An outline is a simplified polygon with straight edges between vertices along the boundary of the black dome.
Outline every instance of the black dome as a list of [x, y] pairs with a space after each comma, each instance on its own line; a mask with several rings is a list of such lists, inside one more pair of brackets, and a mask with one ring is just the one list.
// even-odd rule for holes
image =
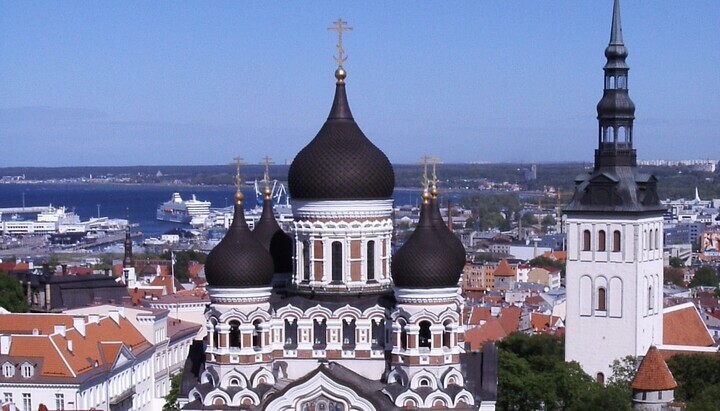
[[447, 240], [432, 220], [432, 205], [428, 202], [422, 205], [419, 222], [416, 228], [407, 241], [395, 254], [392, 259], [392, 275], [396, 288], [445, 288], [456, 287], [464, 266], [464, 261], [459, 261], [457, 254], [453, 255], [453, 248], [449, 246]]
[[275, 273], [287, 273], [292, 271], [292, 240], [281, 228], [277, 222], [273, 212], [271, 200], [266, 198], [263, 203], [263, 209], [261, 217], [255, 226], [252, 232], [255, 238], [264, 248], [270, 252], [273, 261]]
[[290, 196], [295, 199], [382, 199], [391, 197], [394, 189], [394, 171], [387, 157], [362, 132], [353, 118], [346, 97], [345, 84], [339, 82], [336, 86], [335, 98], [328, 118], [314, 139], [297, 154], [290, 167], [288, 178]]
[[216, 287], [255, 287], [270, 286], [273, 274], [273, 262], [269, 253], [255, 238], [246, 223], [242, 203], [236, 203], [232, 225], [222, 240], [208, 255], [205, 266], [205, 273], [208, 285]]
[[448, 227], [442, 217], [439, 208], [439, 203], [437, 197], [433, 196], [431, 200], [431, 219], [438, 232], [438, 234], [443, 242], [450, 248], [451, 255], [464, 265], [466, 261], [465, 249], [461, 241]]

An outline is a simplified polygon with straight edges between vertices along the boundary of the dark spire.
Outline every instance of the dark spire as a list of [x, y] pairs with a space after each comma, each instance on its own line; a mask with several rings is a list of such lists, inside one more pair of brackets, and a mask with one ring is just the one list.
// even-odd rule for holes
[[337, 79], [334, 99], [328, 119], [328, 120], [341, 119], [353, 120], [353, 118], [347, 98], [344, 79], [346, 78], [346, 73], [344, 69], [338, 68], [335, 73], [336, 80]]
[[263, 196], [263, 207], [261, 216], [254, 228], [252, 232], [255, 238], [264, 248], [270, 252], [273, 260], [275, 273], [288, 273], [292, 272], [292, 239], [282, 230], [275, 217], [272, 202], [272, 191], [269, 185], [268, 165], [266, 165], [265, 186]]
[[604, 67], [604, 87], [603, 96], [597, 106], [599, 126], [598, 134], [598, 148], [595, 154], [595, 168], [618, 166], [636, 166], [636, 153], [633, 147], [633, 125], [635, 106], [628, 94], [628, 74], [629, 68], [625, 62], [628, 52], [623, 42], [622, 30], [620, 16], [619, 1], [615, 0], [614, 4], [610, 40], [605, 52], [607, 62]]
[[576, 180], [576, 189], [572, 200], [565, 210], [566, 213], [643, 213], [656, 215], [664, 213], [657, 194], [657, 178], [652, 175], [640, 173], [637, 168], [637, 158], [633, 143], [633, 126], [635, 106], [628, 94], [628, 74], [629, 68], [625, 61], [629, 53], [623, 42], [620, 14], [619, 1], [615, 0], [613, 11], [610, 41], [605, 50], [607, 61], [604, 67], [604, 86], [603, 95], [597, 106], [598, 132], [598, 147], [595, 151], [595, 168], [589, 175], [579, 176]]
[[131, 232], [129, 222], [126, 230], [124, 244], [124, 252], [123, 267], [125, 268], [134, 266], [134, 261], [132, 251], [132, 245]]

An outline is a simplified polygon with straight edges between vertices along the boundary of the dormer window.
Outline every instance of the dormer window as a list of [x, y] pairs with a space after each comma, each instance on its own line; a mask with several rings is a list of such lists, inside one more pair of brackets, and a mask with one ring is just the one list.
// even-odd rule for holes
[[21, 367], [21, 371], [23, 378], [31, 378], [34, 374], [34, 368], [32, 364], [25, 362]]
[[14, 365], [8, 362], [6, 362], [3, 366], [3, 373], [4, 377], [8, 378], [13, 377], [15, 373], [15, 369]]

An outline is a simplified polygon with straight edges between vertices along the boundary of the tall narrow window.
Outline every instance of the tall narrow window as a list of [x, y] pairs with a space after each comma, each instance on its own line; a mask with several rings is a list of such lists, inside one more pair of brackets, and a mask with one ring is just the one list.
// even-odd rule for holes
[[615, 230], [613, 233], [613, 251], [615, 252], [619, 252], [621, 248], [621, 234], [619, 230]]
[[303, 281], [310, 281], [310, 268], [311, 264], [310, 257], [310, 242], [306, 240], [302, 242], [303, 251]]
[[606, 235], [604, 230], [599, 230], [598, 235], [598, 251], [605, 251], [606, 249]]
[[262, 321], [258, 319], [253, 322], [253, 324], [254, 328], [252, 338], [252, 344], [253, 348], [261, 348], [262, 342], [262, 333], [260, 325]]
[[367, 280], [370, 281], [375, 279], [375, 241], [367, 241]]
[[406, 324], [404, 321], [400, 321], [399, 324], [401, 329], [400, 338], [400, 343], [401, 349], [406, 350], [408, 346], [408, 337], [407, 333]]
[[324, 319], [318, 319], [316, 318], [313, 323], [313, 332], [314, 342], [313, 349], [325, 349], [327, 344], [327, 320], [323, 318]]
[[429, 321], [422, 321], [419, 325], [420, 328], [419, 333], [419, 347], [431, 348], [432, 342], [432, 337], [430, 329], [431, 325]]
[[239, 348], [241, 345], [240, 331], [239, 329], [240, 323], [237, 321], [231, 321], [229, 324], [230, 328], [229, 333], [229, 346]]
[[337, 241], [332, 243], [332, 282], [342, 282], [342, 271], [343, 261], [342, 243]]
[[298, 324], [296, 319], [293, 323], [288, 319], [284, 319], [285, 327], [285, 344], [289, 348], [293, 348], [297, 347], [297, 332]]
[[584, 230], [583, 233], [583, 251], [590, 251], [591, 238], [591, 234], [589, 230]]
[[602, 287], [598, 289], [597, 294], [597, 310], [600, 311], [606, 311], [606, 289]]
[[653, 289], [652, 285], [648, 287], [648, 310], [651, 311], [653, 310], [654, 300]]

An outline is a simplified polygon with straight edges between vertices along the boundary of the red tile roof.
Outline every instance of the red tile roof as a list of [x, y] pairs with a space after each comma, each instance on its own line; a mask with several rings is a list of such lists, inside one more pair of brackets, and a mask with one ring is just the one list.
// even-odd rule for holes
[[655, 346], [651, 346], [643, 360], [632, 382], [632, 389], [646, 391], [660, 391], [673, 389], [678, 386], [667, 365], [663, 359], [661, 354]]
[[487, 307], [475, 307], [471, 309], [471, 314], [469, 319], [468, 324], [473, 325], [480, 325], [481, 322], [489, 320], [491, 317], [491, 309]]
[[494, 272], [494, 276], [496, 276], [515, 277], [515, 273], [509, 265], [507, 259], [503, 259], [495, 270]]
[[491, 341], [497, 341], [507, 336], [507, 334], [500, 323], [499, 319], [492, 317], [482, 326], [470, 329], [465, 332], [465, 341], [470, 350], [480, 350], [484, 342]]
[[695, 307], [692, 303], [686, 303], [665, 310], [663, 317], [663, 345], [680, 345], [702, 347], [712, 346], [715, 342], [697, 311]]
[[509, 334], [515, 331], [518, 331], [520, 322], [520, 317], [523, 311], [518, 307], [512, 306], [502, 310], [499, 320], [501, 325], [507, 334]]

